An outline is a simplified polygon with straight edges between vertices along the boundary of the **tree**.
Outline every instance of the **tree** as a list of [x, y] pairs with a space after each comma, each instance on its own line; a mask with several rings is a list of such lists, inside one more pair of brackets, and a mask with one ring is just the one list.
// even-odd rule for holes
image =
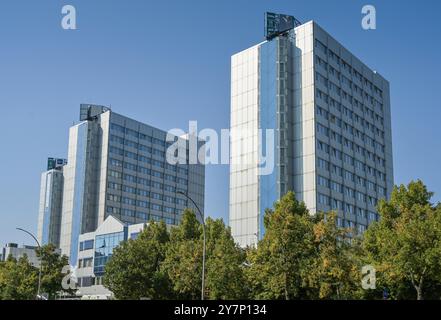
[[439, 204], [435, 206], [429, 202], [434, 193], [428, 191], [426, 186], [419, 180], [410, 182], [407, 187], [402, 185], [393, 189], [390, 201], [383, 200], [379, 202], [378, 211], [381, 217], [380, 221], [372, 225], [365, 233], [363, 244], [363, 249], [369, 261], [376, 266], [381, 282], [390, 289], [392, 296], [396, 298], [408, 298], [406, 294], [410, 285], [414, 290], [417, 299], [422, 301], [427, 293], [435, 294], [437, 300], [441, 295], [438, 289], [441, 282], [441, 212]]
[[221, 219], [215, 220], [208, 218], [206, 222], [207, 230], [207, 249], [208, 255], [207, 266], [206, 285], [209, 298], [214, 299], [228, 300], [235, 299], [243, 299], [247, 298], [249, 294], [245, 275], [243, 271], [243, 264], [245, 260], [245, 253], [235, 242], [231, 234], [230, 228], [225, 226], [224, 222]]
[[[205, 287], [207, 299], [238, 299], [247, 297], [244, 274], [241, 266], [244, 260], [244, 253], [235, 243], [229, 228], [225, 226], [222, 220], [215, 220], [208, 218], [206, 222], [206, 260]], [[171, 280], [176, 297], [183, 299], [199, 299], [201, 292], [203, 233], [203, 227], [192, 210], [186, 210], [183, 215], [181, 224], [171, 230], [170, 241], [163, 267]]]
[[72, 294], [74, 293], [74, 290], [66, 290], [62, 288], [62, 281], [65, 275], [62, 272], [63, 267], [69, 264], [68, 257], [64, 255], [60, 255], [56, 250], [56, 246], [49, 244], [36, 249], [36, 253], [42, 264], [41, 292], [48, 294], [48, 299], [55, 299], [57, 293], [63, 291]]
[[142, 298], [157, 299], [166, 299], [170, 298], [170, 285], [167, 275], [160, 270], [165, 257], [166, 247], [169, 241], [169, 235], [165, 223], [150, 222], [146, 228], [140, 233], [137, 239], [124, 242], [113, 250], [113, 254], [105, 268], [104, 284], [108, 289], [112, 291], [117, 299], [138, 299]]
[[38, 285], [38, 270], [30, 264], [26, 254], [18, 260], [10, 256], [5, 262], [0, 263], [0, 300], [31, 300], [36, 298]]
[[359, 286], [361, 265], [357, 261], [357, 239], [354, 238], [353, 230], [338, 227], [336, 221], [338, 216], [333, 212], [318, 215], [320, 220], [313, 226], [314, 238], [314, 243], [316, 250], [315, 254], [311, 258], [311, 262], [306, 273], [306, 280], [309, 287], [314, 288], [317, 293], [315, 297], [321, 299], [347, 299], [354, 298]]
[[265, 234], [263, 238], [258, 244], [257, 249], [249, 249], [248, 258], [251, 266], [246, 270], [253, 292], [253, 298], [262, 299], [297, 299], [305, 296], [304, 273], [309, 262], [309, 258], [314, 254], [314, 244], [313, 231], [314, 217], [311, 217], [304, 203], [297, 201], [293, 192], [289, 192], [275, 203], [274, 210], [267, 210], [264, 218]]
[[170, 242], [167, 248], [166, 257], [162, 269], [168, 276], [172, 284], [172, 289], [178, 299], [198, 299], [201, 294], [202, 258], [202, 226], [197, 219], [193, 211], [186, 209], [183, 214], [180, 225], [172, 229], [170, 233]]

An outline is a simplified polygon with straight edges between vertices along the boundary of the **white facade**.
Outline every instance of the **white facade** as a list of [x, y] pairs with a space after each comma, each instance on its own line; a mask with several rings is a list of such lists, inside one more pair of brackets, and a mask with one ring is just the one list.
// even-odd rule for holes
[[258, 149], [258, 83], [259, 79], [258, 68], [258, 46], [254, 46], [232, 57], [231, 62], [232, 66], [231, 75], [231, 142], [230, 165], [230, 225], [235, 232], [235, 240], [241, 243], [251, 243], [257, 240], [259, 219], [258, 210], [258, 172], [259, 168], [258, 163], [259, 156]]
[[[385, 79], [362, 63], [314, 22], [310, 21], [270, 40], [233, 55], [231, 62], [231, 157], [232, 165], [230, 171], [230, 223], [235, 240], [243, 246], [255, 244], [264, 233], [263, 212], [288, 191], [294, 191], [298, 199], [304, 201], [311, 213], [334, 210], [338, 212], [340, 225], [357, 228], [360, 232], [364, 231], [371, 221], [378, 219], [375, 206], [378, 200], [389, 196], [393, 186], [393, 173], [389, 85]], [[258, 129], [274, 129], [274, 136], [274, 170], [273, 174], [259, 175], [260, 148], [268, 152], [265, 138], [258, 133]], [[239, 129], [246, 129], [247, 134], [238, 134]], [[234, 165], [236, 159], [241, 165]]]
[[[103, 286], [103, 266], [107, 261], [102, 264], [98, 259], [108, 259], [111, 255], [114, 247], [120, 244], [121, 241], [126, 241], [129, 239], [135, 239], [140, 232], [144, 229], [147, 224], [143, 223], [133, 225], [129, 225], [110, 215], [97, 229], [95, 232], [86, 233], [79, 236], [78, 260], [77, 267], [75, 270], [75, 274], [78, 286], [77, 296], [88, 297], [97, 297], [101, 299], [108, 299], [113, 297], [113, 293]], [[102, 255], [101, 252], [105, 252], [107, 256]], [[116, 241], [113, 239], [119, 239]]]

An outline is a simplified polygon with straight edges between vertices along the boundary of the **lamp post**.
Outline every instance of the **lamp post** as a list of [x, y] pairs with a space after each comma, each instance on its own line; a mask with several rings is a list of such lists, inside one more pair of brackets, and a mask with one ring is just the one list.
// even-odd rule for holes
[[[40, 257], [39, 273], [38, 284], [37, 295], [37, 299], [41, 299], [40, 295], [41, 283], [42, 264], [42, 260]], [[39, 249], [41, 249], [40, 243], [39, 242], [35, 236], [30, 232], [24, 229], [20, 228], [15, 228], [18, 230], [26, 233], [32, 237], [35, 241], [37, 244]]]
[[202, 220], [203, 230], [203, 252], [202, 273], [202, 283], [201, 296], [201, 300], [204, 300], [205, 284], [205, 269], [206, 249], [206, 232], [204, 215], [195, 202], [192, 198], [188, 196], [188, 194], [182, 191], [177, 191], [177, 193], [183, 195], [191, 201], [196, 208]]

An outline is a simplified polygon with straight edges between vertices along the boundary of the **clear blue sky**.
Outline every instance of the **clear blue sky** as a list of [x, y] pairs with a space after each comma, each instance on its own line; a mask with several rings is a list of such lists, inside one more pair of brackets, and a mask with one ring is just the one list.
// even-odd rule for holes
[[[437, 195], [435, 200], [440, 200], [441, 188], [441, 99], [441, 52], [439, 16], [441, 5], [439, 1], [273, 0], [222, 0], [100, 1], [96, 0], [38, 1], [2, 0], [0, 6], [0, 106], [1, 114], [0, 137], [1, 162], [0, 169], [0, 245], [7, 242], [32, 243], [31, 239], [15, 230], [18, 225], [36, 232], [39, 195], [40, 172], [44, 170], [47, 156], [67, 157], [68, 127], [78, 119], [79, 103], [110, 104], [114, 111], [163, 129], [188, 127], [188, 120], [198, 120], [200, 128], [208, 127], [218, 129], [229, 127], [230, 55], [263, 40], [263, 15], [266, 10], [294, 15], [303, 22], [314, 20], [363, 61], [390, 81], [391, 91], [395, 183], [406, 183], [412, 179], [421, 178]], [[206, 186], [206, 214], [228, 220], [228, 166], [207, 167]], [[60, 28], [61, 9], [64, 4], [72, 4], [77, 8], [78, 31], [65, 31]], [[377, 31], [365, 31], [360, 27], [361, 7], [366, 4], [375, 4], [377, 11]]]

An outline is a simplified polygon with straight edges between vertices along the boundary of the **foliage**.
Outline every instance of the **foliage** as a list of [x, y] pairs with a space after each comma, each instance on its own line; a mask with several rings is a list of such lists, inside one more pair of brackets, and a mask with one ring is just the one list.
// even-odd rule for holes
[[[215, 220], [208, 218], [206, 222], [206, 259], [205, 282], [205, 295], [207, 299], [238, 299], [247, 297], [246, 287], [243, 285], [245, 280], [242, 268], [244, 257], [243, 251], [235, 244], [230, 231], [221, 220]], [[184, 214], [180, 226], [171, 230], [171, 239], [164, 265], [166, 271], [173, 285], [173, 289], [177, 297], [188, 299], [198, 299], [201, 294], [203, 241], [203, 227], [192, 211], [188, 210]]]
[[411, 299], [409, 287], [414, 289], [413, 298], [422, 299], [426, 296], [439, 299], [441, 295], [439, 290], [441, 282], [441, 211], [439, 205], [435, 206], [429, 202], [434, 193], [428, 191], [426, 186], [420, 181], [412, 181], [407, 187], [403, 185], [394, 188], [389, 202], [384, 200], [379, 203], [378, 210], [381, 217], [380, 221], [371, 226], [365, 234], [363, 244], [364, 251], [370, 262], [376, 266], [381, 285], [388, 288], [392, 298], [403, 299]]
[[164, 221], [159, 223], [150, 222], [146, 228], [141, 232], [136, 240], [129, 240], [123, 243], [118, 247], [114, 249], [112, 257], [106, 265], [105, 270], [104, 285], [112, 291], [117, 299], [138, 299], [142, 298], [153, 299], [164, 299], [169, 298], [170, 285], [167, 275], [161, 271], [161, 264], [164, 262], [166, 247], [169, 242], [169, 235]]
[[36, 253], [38, 258], [42, 261], [41, 272], [42, 275], [41, 280], [41, 292], [47, 294], [49, 299], [55, 299], [57, 294], [62, 291], [71, 294], [75, 292], [70, 289], [65, 291], [62, 287], [62, 281], [65, 275], [62, 272], [63, 267], [69, 264], [67, 256], [61, 255], [57, 252], [55, 245], [49, 244], [36, 249]]
[[31, 265], [26, 255], [17, 260], [14, 258], [10, 257], [4, 262], [0, 262], [0, 300], [31, 300], [36, 298], [38, 285], [38, 269]]
[[248, 253], [248, 259], [251, 265], [247, 271], [248, 278], [250, 282], [253, 293], [252, 297], [258, 299], [297, 299], [303, 296], [304, 289], [303, 274], [310, 262], [310, 258], [314, 253], [313, 220], [304, 204], [295, 199], [294, 193], [290, 192], [279, 201], [275, 203], [274, 211], [268, 209], [264, 217], [265, 235], [259, 243], [257, 249], [251, 249]]

